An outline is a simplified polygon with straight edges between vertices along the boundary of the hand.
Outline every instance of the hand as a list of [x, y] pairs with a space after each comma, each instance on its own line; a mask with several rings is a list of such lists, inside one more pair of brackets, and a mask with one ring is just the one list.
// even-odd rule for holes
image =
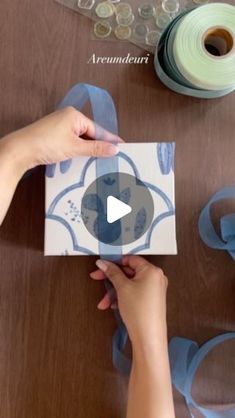
[[[30, 125], [5, 137], [1, 142], [3, 147], [12, 158], [20, 167], [21, 174], [25, 171], [38, 165], [55, 163], [77, 156], [86, 156], [109, 157], [115, 155], [118, 151], [118, 147], [109, 142], [117, 143], [122, 140], [118, 136], [114, 135], [95, 125], [95, 123], [72, 107], [68, 107], [57, 111]], [[93, 139], [91, 140], [82, 139], [82, 137]], [[95, 139], [104, 139], [102, 140], [94, 140]]]
[[[117, 291], [117, 299], [121, 316], [127, 327], [132, 344], [133, 354], [131, 375], [129, 384], [127, 418], [150, 418], [154, 417], [175, 418], [174, 410], [168, 354], [166, 316], [166, 303], [167, 279], [162, 271], [141, 257], [137, 256], [124, 256], [121, 267], [110, 262], [102, 260], [97, 261], [98, 270], [90, 274], [94, 280], [101, 280], [108, 277]], [[98, 305], [98, 309], [106, 309], [112, 306], [112, 298], [107, 293]]]
[[[122, 268], [110, 262], [99, 259], [96, 263], [99, 269], [91, 273], [91, 277], [96, 280], [101, 280], [108, 278], [112, 283], [117, 293], [117, 300], [120, 313], [124, 322], [127, 327], [132, 344], [137, 345], [148, 342], [150, 338], [154, 345], [161, 337], [166, 335], [166, 307], [167, 279], [162, 270], [156, 267], [143, 258], [138, 256], [125, 256], [122, 261]], [[99, 309], [104, 310], [113, 306], [113, 302], [111, 294], [107, 293], [98, 305]]]
[[[19, 180], [26, 171], [38, 165], [56, 163], [80, 155], [103, 157], [109, 157], [116, 154], [118, 150], [117, 146], [110, 143], [111, 142], [117, 143], [122, 139], [106, 131], [97, 125], [81, 113], [77, 111], [72, 107], [68, 107], [53, 113], [27, 127], [6, 136], [0, 142], [0, 199], [1, 203], [0, 210], [0, 226], [5, 216], [8, 208]], [[83, 136], [94, 140], [91, 141], [82, 138]], [[93, 139], [100, 139], [98, 141]]]

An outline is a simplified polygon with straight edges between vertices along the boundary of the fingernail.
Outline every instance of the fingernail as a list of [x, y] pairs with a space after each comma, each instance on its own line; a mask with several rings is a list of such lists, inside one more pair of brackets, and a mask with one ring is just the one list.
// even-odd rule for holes
[[107, 309], [107, 307], [104, 307], [103, 302], [103, 300], [102, 300], [98, 303], [97, 307], [98, 309], [103, 311]]
[[120, 137], [118, 137], [118, 142], [124, 143], [125, 141]]
[[107, 271], [108, 267], [107, 263], [105, 261], [101, 260], [97, 260], [96, 262], [96, 266], [102, 271], [104, 272]]
[[107, 156], [112, 156], [117, 155], [119, 151], [118, 147], [112, 144], [110, 144], [106, 146], [105, 152]]
[[94, 278], [94, 272], [93, 272], [88, 275], [92, 278]]
[[102, 310], [101, 307], [102, 305], [100, 301], [97, 306], [98, 309], [101, 310]]

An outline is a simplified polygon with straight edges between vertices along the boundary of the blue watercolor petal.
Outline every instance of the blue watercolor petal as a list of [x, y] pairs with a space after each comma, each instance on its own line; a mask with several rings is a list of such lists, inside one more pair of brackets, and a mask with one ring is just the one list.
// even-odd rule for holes
[[94, 211], [99, 212], [103, 211], [103, 204], [101, 200], [97, 194], [90, 194], [84, 196], [82, 202], [83, 205], [86, 209]]
[[163, 175], [167, 175], [170, 173], [171, 169], [174, 171], [174, 164], [175, 144], [173, 143], [160, 143], [158, 144], [157, 145], [157, 156], [159, 165], [161, 172]]
[[147, 218], [147, 213], [145, 208], [143, 206], [138, 212], [136, 216], [136, 218], [134, 228], [134, 238], [137, 239], [142, 235], [144, 229], [145, 229]]
[[72, 163], [72, 160], [70, 159], [68, 160], [62, 161], [60, 164], [60, 171], [62, 174], [66, 174], [64, 173], [68, 172], [69, 169]]
[[47, 166], [46, 167], [46, 177], [51, 178], [53, 178], [55, 176], [56, 164], [52, 164]]

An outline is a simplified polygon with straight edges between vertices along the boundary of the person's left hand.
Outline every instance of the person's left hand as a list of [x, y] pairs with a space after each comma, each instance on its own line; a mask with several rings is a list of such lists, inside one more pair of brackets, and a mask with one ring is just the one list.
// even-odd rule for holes
[[[168, 281], [162, 270], [149, 262], [145, 258], [135, 255], [125, 255], [120, 265], [104, 260], [97, 260], [96, 264], [98, 269], [89, 275], [95, 280], [103, 280], [107, 278], [112, 282], [117, 294], [117, 298], [115, 301], [115, 295], [112, 290], [107, 292], [98, 305], [98, 309], [105, 310], [109, 308], [115, 308], [117, 301], [122, 319], [126, 326], [134, 348], [137, 349], [149, 343], [151, 346], [152, 342], [157, 345], [162, 336], [166, 337], [166, 298]], [[151, 335], [151, 341], [148, 339]]]
[[119, 137], [97, 126], [94, 122], [71, 106], [57, 111], [30, 125], [24, 128], [6, 136], [1, 142], [1, 148], [7, 150], [9, 156], [10, 153], [12, 159], [19, 165], [22, 171], [26, 171], [38, 165], [55, 163], [66, 160], [73, 157], [80, 156], [110, 157], [118, 153], [118, 148], [115, 144], [122, 141]]

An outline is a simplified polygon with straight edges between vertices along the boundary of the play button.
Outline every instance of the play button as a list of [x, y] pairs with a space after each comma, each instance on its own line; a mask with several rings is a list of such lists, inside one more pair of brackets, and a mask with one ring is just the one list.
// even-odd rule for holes
[[152, 196], [147, 186], [139, 179], [134, 176], [125, 173], [111, 172], [98, 178], [90, 184], [82, 198], [81, 207], [81, 216], [84, 225], [91, 235], [99, 241], [105, 244], [116, 246], [121, 246], [129, 244], [140, 239], [148, 230], [153, 220], [154, 212], [154, 205]]
[[129, 214], [132, 210], [132, 208], [128, 205], [124, 203], [120, 200], [116, 198], [113, 196], [108, 196], [107, 201], [107, 222], [111, 224]]

